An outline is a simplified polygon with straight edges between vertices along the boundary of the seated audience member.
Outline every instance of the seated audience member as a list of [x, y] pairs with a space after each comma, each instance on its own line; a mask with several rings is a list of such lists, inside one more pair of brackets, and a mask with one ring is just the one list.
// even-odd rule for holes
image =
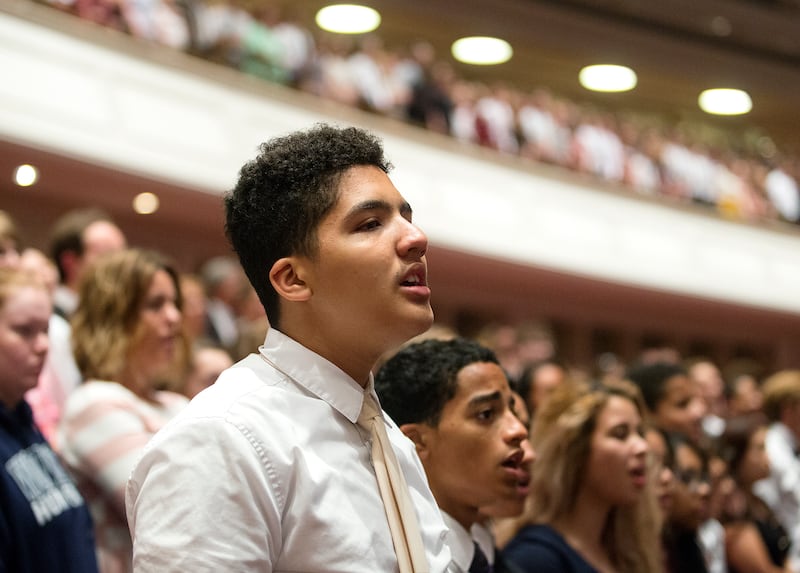
[[671, 509], [664, 533], [664, 544], [668, 573], [707, 573], [708, 569], [702, 547], [699, 540], [699, 529], [709, 516], [709, 500], [711, 492], [710, 479], [708, 473], [708, 461], [704, 451], [694, 442], [682, 434], [676, 433], [670, 435], [674, 458], [673, 472], [675, 477], [675, 484]]
[[206, 330], [207, 320], [207, 301], [204, 284], [199, 276], [183, 272], [180, 276], [180, 288], [183, 304], [182, 312], [183, 328], [190, 343], [208, 340]]
[[698, 390], [691, 382], [685, 370], [680, 365], [664, 362], [641, 363], [628, 370], [626, 378], [636, 384], [639, 388], [651, 420], [655, 426], [667, 432], [684, 434], [697, 443], [703, 439], [702, 421], [706, 413], [706, 406]]
[[210, 343], [196, 343], [192, 349], [189, 370], [182, 386], [182, 394], [191, 399], [200, 392], [214, 383], [223, 371], [233, 365], [233, 361], [230, 355], [225, 349]]
[[80, 303], [72, 320], [75, 356], [85, 380], [68, 398], [60, 429], [61, 453], [89, 504], [95, 524], [100, 570], [105, 573], [131, 571], [131, 541], [125, 514], [125, 484], [134, 465], [148, 439], [188, 403], [186, 398], [176, 393], [156, 390], [182, 359], [181, 301], [177, 273], [164, 258], [155, 252], [132, 249], [115, 253], [99, 259], [87, 269], [79, 287]]
[[567, 375], [566, 369], [556, 359], [546, 359], [532, 364], [526, 367], [521, 374], [517, 383], [517, 389], [524, 399], [530, 416], [535, 416], [537, 410], [552, 391], [566, 379]]
[[737, 373], [731, 377], [728, 387], [728, 393], [729, 415], [735, 417], [763, 412], [763, 395], [760, 383], [756, 375], [749, 373]]
[[[73, 357], [71, 345], [71, 329], [68, 322], [60, 315], [52, 313], [49, 322], [48, 336], [50, 342], [48, 354], [36, 388], [26, 393], [26, 400], [32, 409], [37, 426], [53, 448], [58, 452], [57, 435], [58, 425], [62, 415], [67, 395], [80, 384], [81, 376]], [[36, 273], [43, 279], [51, 296], [58, 281], [58, 271], [54, 264], [40, 251], [26, 247], [20, 258], [20, 267]]]
[[[472, 539], [470, 529], [481, 520], [480, 509], [487, 506], [505, 506], [505, 515], [519, 514], [525, 499], [528, 476], [523, 445], [528, 433], [512, 409], [514, 399], [505, 374], [492, 351], [475, 342], [462, 338], [443, 341], [432, 339], [410, 345], [402, 349], [382, 366], [375, 377], [375, 388], [385, 410], [414, 443], [435, 498], [450, 528], [450, 544], [454, 563], [461, 572], [490, 572], [489, 558]], [[494, 571], [505, 571], [501, 563], [494, 563]]]
[[735, 484], [734, 494], [730, 496], [721, 516], [725, 531], [725, 542], [728, 566], [731, 573], [778, 573], [792, 571], [786, 564], [790, 543], [788, 535], [772, 511], [752, 490], [756, 481], [767, 478], [770, 470], [765, 448], [765, 440], [768, 427], [765, 418], [749, 416], [729, 420], [721, 441], [720, 448]]
[[643, 421], [644, 409], [637, 388], [626, 382], [603, 384], [583, 382], [566, 382], [554, 391], [534, 420], [531, 441], [538, 457], [533, 467], [530, 495], [521, 518], [521, 528], [503, 551], [504, 557], [522, 571], [533, 573], [560, 573], [601, 571], [632, 572], [658, 572], [661, 568], [658, 546], [658, 530], [648, 473], [648, 444], [644, 438]]
[[655, 496], [662, 515], [662, 523], [669, 514], [673, 501], [675, 483], [675, 478], [672, 468], [674, 461], [674, 454], [667, 435], [661, 429], [651, 427], [646, 430], [645, 437], [650, 448], [651, 458], [652, 475], [655, 481]]
[[706, 451], [710, 491], [708, 505], [707, 518], [700, 526], [698, 532], [698, 540], [702, 549], [709, 573], [728, 573], [728, 568], [725, 553], [725, 531], [720, 519], [723, 510], [733, 492], [735, 484], [728, 471], [728, 464], [716, 451], [716, 447], [708, 447]]
[[54, 293], [54, 307], [56, 313], [66, 318], [72, 315], [78, 304], [77, 290], [83, 272], [92, 262], [102, 255], [121, 250], [126, 247], [127, 241], [122, 231], [105, 212], [93, 208], [69, 210], [53, 224], [50, 240], [50, 255], [57, 266], [61, 282]]
[[36, 386], [48, 349], [48, 324], [52, 309], [50, 294], [40, 277], [28, 272], [0, 267], [0, 571], [20, 573], [48, 572], [95, 573], [97, 569], [91, 518], [81, 495], [34, 423], [31, 409], [24, 398], [25, 393]]
[[725, 421], [728, 416], [728, 402], [726, 392], [726, 386], [719, 368], [712, 360], [704, 357], [696, 357], [686, 361], [684, 365], [690, 380], [699, 390], [700, 394], [706, 405], [706, 414], [702, 421], [703, 430], [708, 439], [715, 440], [724, 432]]
[[667, 435], [657, 428], [650, 426], [644, 434], [650, 448], [650, 473], [654, 486], [654, 494], [657, 505], [657, 513], [656, 523], [661, 535], [661, 560], [664, 571], [669, 571], [667, 562], [666, 539], [665, 535], [667, 530], [665, 526], [669, 519], [673, 503], [675, 484], [675, 477], [672, 470], [674, 463], [674, 456], [670, 442]]
[[763, 383], [764, 411], [770, 423], [765, 440], [766, 451], [770, 466], [770, 473], [769, 477], [756, 483], [755, 492], [774, 512], [789, 535], [791, 541], [790, 552], [790, 566], [795, 570], [800, 570], [800, 460], [796, 454], [800, 449], [800, 370], [783, 370], [767, 378]]
[[233, 349], [240, 335], [238, 321], [235, 308], [239, 295], [246, 280], [241, 267], [235, 258], [227, 256], [218, 256], [207, 261], [203, 264], [200, 275], [206, 290], [206, 336], [226, 348]]

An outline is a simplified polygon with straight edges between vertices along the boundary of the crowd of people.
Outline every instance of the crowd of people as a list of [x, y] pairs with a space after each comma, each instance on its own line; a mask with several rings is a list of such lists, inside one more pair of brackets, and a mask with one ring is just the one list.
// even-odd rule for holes
[[456, 68], [423, 40], [408, 46], [386, 47], [378, 35], [351, 37], [306, 29], [288, 14], [292, 7], [266, 2], [251, 5], [219, 0], [154, 0], [147, 2], [96, 0], [47, 0], [50, 4], [78, 16], [170, 48], [186, 51], [272, 82], [284, 84], [325, 98], [419, 125], [462, 141], [581, 172], [641, 194], [659, 196], [666, 201], [707, 205], [726, 218], [749, 221], [782, 221], [796, 224], [800, 219], [800, 161], [776, 147], [766, 134], [733, 133], [701, 123], [681, 121], [642, 112], [604, 109], [560, 96], [544, 85], [528, 91], [515, 86], [512, 81], [490, 85], [459, 75]]
[[104, 212], [89, 208], [69, 212], [53, 225], [50, 254], [25, 246], [11, 216], [0, 214], [0, 569], [19, 572], [242, 571], [630, 572], [647, 573], [800, 572], [800, 371], [729, 371], [705, 357], [683, 357], [671, 348], [646, 349], [628, 364], [570, 365], [559, 359], [557, 342], [542, 327], [491, 327], [469, 336], [433, 322], [425, 258], [427, 237], [412, 221], [411, 209], [390, 181], [380, 142], [360, 129], [320, 126], [265, 143], [258, 158], [245, 166], [225, 202], [227, 233], [240, 259], [211, 258], [195, 273], [180, 272], [165, 254], [128, 245], [124, 232]]

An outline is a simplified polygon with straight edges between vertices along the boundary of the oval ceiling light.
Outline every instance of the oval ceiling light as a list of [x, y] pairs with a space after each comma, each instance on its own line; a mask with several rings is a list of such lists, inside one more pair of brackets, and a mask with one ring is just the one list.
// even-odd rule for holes
[[38, 179], [38, 170], [33, 166], [29, 164], [24, 164], [18, 166], [14, 171], [14, 181], [18, 186], [25, 187], [34, 185]]
[[460, 38], [452, 44], [451, 49], [452, 54], [455, 59], [464, 63], [476, 65], [495, 65], [507, 62], [513, 55], [513, 50], [510, 44], [506, 41], [495, 37], [477, 36]]
[[378, 28], [381, 22], [381, 15], [375, 10], [366, 6], [351, 4], [339, 4], [323, 7], [317, 12], [315, 20], [317, 24], [321, 29], [331, 32], [345, 34], [358, 34], [370, 32]]
[[590, 65], [582, 68], [579, 74], [579, 79], [580, 83], [584, 88], [592, 91], [605, 92], [622, 92], [629, 91], [636, 87], [637, 83], [637, 75], [631, 68], [621, 65], [600, 64], [596, 65]]
[[137, 194], [133, 201], [133, 208], [136, 213], [144, 215], [151, 214], [158, 210], [160, 203], [158, 196], [150, 192], [144, 192]]
[[717, 115], [740, 115], [748, 113], [752, 108], [752, 101], [748, 93], [742, 90], [727, 88], [715, 88], [703, 91], [698, 98], [698, 103], [701, 109], [707, 113]]

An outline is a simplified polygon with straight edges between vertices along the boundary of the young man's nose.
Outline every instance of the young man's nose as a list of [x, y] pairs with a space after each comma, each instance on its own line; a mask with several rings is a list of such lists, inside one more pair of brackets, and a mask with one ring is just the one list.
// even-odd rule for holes
[[413, 253], [421, 257], [427, 251], [428, 245], [428, 240], [426, 235], [421, 229], [411, 222], [407, 221], [404, 223], [403, 234], [398, 245], [398, 250], [401, 256], [405, 256], [409, 254]]

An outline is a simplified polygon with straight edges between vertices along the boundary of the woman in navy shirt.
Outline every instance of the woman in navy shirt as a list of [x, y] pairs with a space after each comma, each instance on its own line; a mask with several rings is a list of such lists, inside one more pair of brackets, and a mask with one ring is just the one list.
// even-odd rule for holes
[[83, 499], [34, 423], [31, 410], [24, 398], [26, 392], [36, 386], [48, 347], [47, 329], [52, 309], [50, 297], [45, 285], [37, 276], [7, 267], [0, 269], [0, 572], [27, 573], [97, 573], [94, 541], [91, 520]]
[[654, 517], [655, 501], [651, 491], [654, 480], [648, 469], [648, 444], [644, 438], [643, 409], [637, 388], [628, 383], [595, 384], [567, 382], [553, 392], [535, 418], [531, 439], [538, 456], [533, 468], [530, 496], [521, 520], [522, 527], [504, 550], [504, 557], [524, 573], [649, 573], [661, 571], [657, 523]]

